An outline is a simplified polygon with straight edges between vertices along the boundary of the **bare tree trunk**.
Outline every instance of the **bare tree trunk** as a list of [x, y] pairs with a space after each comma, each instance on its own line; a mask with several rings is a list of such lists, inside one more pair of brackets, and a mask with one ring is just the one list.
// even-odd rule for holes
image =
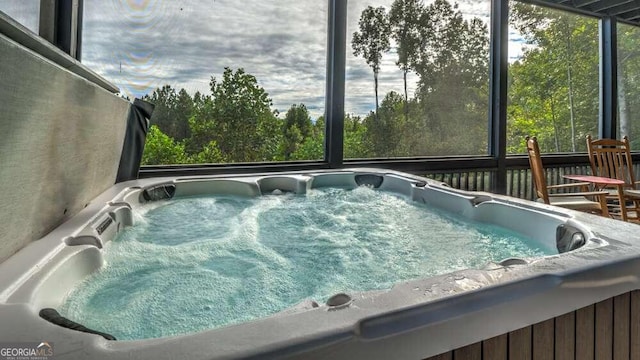
[[573, 95], [572, 72], [572, 51], [571, 34], [567, 23], [567, 63], [566, 61], [567, 67], [568, 95], [570, 115], [571, 139], [572, 152], [576, 152], [576, 138], [575, 121], [575, 117]]
[[377, 71], [374, 71], [374, 76], [375, 94], [375, 98], [376, 110], [375, 112], [376, 120], [378, 120], [378, 111], [379, 107], [378, 96], [378, 75]]
[[408, 119], [409, 105], [408, 100], [407, 81], [407, 74], [408, 70], [406, 69], [405, 68], [403, 76], [404, 78], [404, 87], [405, 103], [404, 107], [405, 123], [408, 123]]
[[619, 62], [618, 69], [618, 102], [619, 106], [620, 128], [620, 138], [625, 136], [629, 136], [629, 112], [627, 100], [626, 89], [626, 84], [624, 74], [624, 66], [628, 60], [632, 59], [638, 56], [640, 52], [636, 51], [631, 51], [624, 56]]
[[571, 134], [571, 138], [572, 152], [576, 152], [576, 139], [575, 120], [574, 107], [573, 94], [572, 73], [571, 69], [571, 65], [568, 65], [567, 69], [568, 79], [568, 96], [569, 100], [570, 118]]
[[622, 73], [622, 69], [619, 69], [618, 84], [618, 100], [619, 106], [620, 128], [620, 138], [623, 138], [625, 136], [629, 136], [629, 113], [626, 95], [626, 87], [625, 80]]
[[555, 107], [555, 103], [552, 95], [551, 98], [551, 109], [552, 121], [554, 129], [555, 150], [555, 152], [560, 152], [559, 136], [559, 132], [558, 125], [556, 120]]

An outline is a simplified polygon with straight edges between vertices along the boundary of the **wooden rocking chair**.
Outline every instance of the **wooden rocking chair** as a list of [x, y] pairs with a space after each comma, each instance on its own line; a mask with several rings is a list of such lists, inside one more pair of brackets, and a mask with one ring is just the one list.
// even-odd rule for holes
[[622, 140], [612, 139], [608, 139], [592, 140], [591, 136], [587, 135], [586, 139], [589, 158], [593, 175], [595, 176], [608, 177], [626, 182], [622, 187], [622, 194], [619, 194], [619, 189], [609, 189], [609, 200], [618, 202], [619, 216], [625, 221], [631, 220], [636, 221], [640, 221], [640, 190], [638, 190], [638, 183], [635, 179], [632, 160], [631, 156], [629, 139], [625, 136]]
[[[603, 216], [608, 217], [607, 198], [608, 192], [604, 191], [587, 191], [590, 183], [572, 183], [547, 186], [546, 175], [541, 159], [539, 146], [535, 137], [527, 138], [527, 148], [534, 186], [537, 194], [538, 200], [548, 204], [579, 211], [600, 213]], [[581, 192], [571, 192], [550, 194], [550, 190], [566, 189], [571, 187], [576, 188], [582, 188]], [[595, 199], [591, 201], [588, 197]]]

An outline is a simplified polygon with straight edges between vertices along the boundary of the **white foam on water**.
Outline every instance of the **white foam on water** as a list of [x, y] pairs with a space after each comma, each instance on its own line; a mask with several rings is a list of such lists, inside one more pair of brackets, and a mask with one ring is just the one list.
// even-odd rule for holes
[[182, 334], [241, 322], [270, 315], [308, 299], [324, 302], [334, 293], [387, 289], [399, 282], [469, 268], [483, 267], [487, 262], [512, 257], [528, 257], [545, 255], [544, 250], [531, 241], [503, 229], [481, 224], [472, 224], [393, 194], [361, 187], [353, 190], [339, 189], [312, 190], [305, 195], [283, 194], [250, 198], [230, 196], [212, 196], [161, 201], [141, 210], [135, 226], [128, 228], [105, 248], [105, 266], [76, 287], [59, 310], [62, 314], [90, 328], [110, 333], [120, 339], [140, 339]]

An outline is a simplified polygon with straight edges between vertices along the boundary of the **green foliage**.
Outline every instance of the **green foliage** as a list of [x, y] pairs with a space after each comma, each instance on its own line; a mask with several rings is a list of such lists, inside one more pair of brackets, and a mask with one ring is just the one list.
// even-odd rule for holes
[[[258, 85], [256, 77], [245, 73], [243, 69], [233, 70], [226, 68], [221, 83], [212, 77], [211, 84], [211, 95], [204, 95], [198, 92], [192, 97], [182, 88], [178, 93], [168, 85], [158, 89], [146, 99], [155, 102], [156, 106], [153, 117], [181, 140], [176, 141], [174, 136], [164, 133], [158, 125], [154, 124], [149, 132], [144, 157], [144, 164], [207, 163], [234, 162], [276, 161], [292, 159], [318, 159], [323, 157], [322, 146], [318, 157], [315, 150], [308, 150], [312, 141], [322, 141], [323, 133], [317, 132], [304, 104], [293, 105], [282, 120], [271, 109], [271, 101], [264, 89]], [[295, 151], [304, 144], [306, 150]], [[182, 126], [187, 131], [177, 131]], [[189, 136], [181, 138], [181, 134]]]
[[420, 61], [421, 49], [424, 49], [429, 40], [432, 33], [429, 19], [420, 0], [396, 0], [392, 5], [389, 15], [389, 21], [391, 29], [391, 36], [397, 44], [396, 48], [398, 56], [396, 63], [403, 72], [404, 94], [405, 105], [404, 108], [405, 121], [408, 121], [409, 111], [409, 104], [407, 85], [407, 75], [410, 70], [415, 68]]
[[[369, 157], [401, 157], [427, 155], [485, 154], [487, 150], [488, 128], [487, 124], [488, 74], [488, 28], [479, 18], [464, 19], [456, 4], [443, 0], [437, 0], [426, 7], [420, 0], [395, 0], [388, 15], [391, 30], [389, 34], [395, 43], [398, 57], [396, 63], [402, 71], [405, 85], [404, 98], [394, 92], [388, 93], [380, 106], [376, 105], [376, 110], [365, 118], [365, 141], [369, 149]], [[413, 71], [420, 77], [414, 99], [409, 99], [406, 87], [406, 76], [409, 71]], [[361, 29], [363, 20], [375, 19], [370, 8], [366, 8], [361, 15]], [[362, 42], [357, 32], [353, 37], [354, 51]], [[376, 82], [378, 69], [369, 64], [373, 68]], [[383, 16], [383, 11], [377, 11], [377, 17]], [[345, 155], [350, 146], [345, 143]], [[365, 26], [373, 21], [364, 21]]]
[[376, 102], [376, 113], [378, 109], [378, 75], [383, 54], [390, 49], [390, 42], [389, 38], [391, 31], [389, 20], [384, 7], [375, 8], [369, 5], [362, 13], [359, 22], [359, 30], [353, 34], [352, 42], [353, 54], [356, 56], [362, 56], [366, 62], [373, 70]]
[[285, 160], [281, 150], [284, 139], [284, 135], [282, 131], [283, 127], [283, 120], [270, 113], [269, 113], [259, 119], [258, 125], [256, 130], [254, 130], [254, 138], [256, 142], [258, 154], [256, 157], [262, 161], [280, 161]]
[[262, 123], [271, 121], [274, 116], [271, 110], [271, 100], [265, 90], [257, 84], [257, 80], [254, 76], [245, 73], [242, 68], [234, 72], [229, 68], [225, 68], [222, 82], [218, 83], [213, 77], [210, 84], [212, 93], [212, 107], [210, 111], [213, 132], [209, 134], [211, 138], [215, 139], [223, 153], [228, 154], [230, 162], [243, 161], [248, 162], [269, 160], [260, 151], [264, 140], [256, 130]]
[[390, 92], [385, 97], [382, 102], [377, 115], [371, 113], [364, 119], [365, 135], [366, 142], [369, 146], [372, 157], [390, 157], [399, 156], [397, 149], [401, 139], [403, 127], [402, 115], [404, 103], [402, 96], [395, 92]]
[[640, 113], [640, 98], [636, 95], [640, 90], [640, 51], [640, 29], [637, 27], [623, 24], [619, 24], [618, 27], [618, 92], [620, 136], [629, 136], [631, 140], [631, 145], [634, 150], [640, 149], [640, 122], [634, 121], [635, 115]]
[[[489, 43], [487, 26], [476, 17], [469, 21], [465, 20], [456, 5], [451, 4], [445, 0], [437, 0], [426, 8], [424, 17], [429, 19], [431, 34], [427, 35], [429, 42], [421, 51], [423, 51], [415, 67], [420, 76], [419, 91], [425, 94], [442, 89], [446, 91], [456, 92], [460, 90], [472, 90], [481, 89], [488, 83], [488, 47]], [[471, 95], [473, 91], [464, 91]]]
[[347, 114], [344, 120], [344, 125], [345, 129], [344, 134], [344, 158], [365, 158], [370, 157], [371, 151], [366, 140], [366, 128], [360, 117], [352, 116]]
[[213, 140], [208, 143], [204, 145], [201, 151], [194, 155], [189, 159], [188, 163], [200, 164], [205, 163], [222, 163], [227, 162], [226, 158], [223, 154], [218, 147], [216, 142]]
[[353, 54], [356, 56], [362, 56], [366, 62], [373, 70], [376, 74], [380, 71], [380, 66], [383, 54], [390, 49], [390, 43], [389, 39], [391, 28], [387, 17], [385, 8], [381, 7], [375, 8], [369, 5], [362, 13], [359, 22], [359, 31], [355, 32], [352, 39]]
[[189, 119], [189, 125], [192, 135], [188, 142], [187, 148], [191, 153], [195, 153], [210, 146], [212, 139], [223, 155], [227, 162], [249, 162], [279, 160], [278, 148], [280, 141], [280, 122], [271, 110], [271, 100], [265, 90], [259, 86], [255, 77], [246, 73], [241, 69], [234, 71], [226, 67], [221, 82], [212, 77], [210, 84], [211, 92], [211, 97], [196, 96], [193, 105], [195, 116]]
[[193, 100], [183, 88], [178, 92], [169, 85], [166, 85], [161, 88], [156, 89], [151, 96], [145, 96], [143, 99], [152, 103], [156, 106], [152, 117], [150, 123], [157, 126], [162, 132], [179, 141], [187, 138], [190, 136], [188, 124], [188, 120], [191, 116], [193, 109]]
[[[488, 33], [485, 25], [478, 19], [465, 20], [457, 7], [444, 0], [438, 0], [426, 7], [421, 0], [395, 0], [388, 15], [383, 7], [367, 7], [361, 14], [358, 31], [354, 33], [352, 41], [354, 54], [362, 57], [373, 70], [376, 95], [376, 110], [364, 117], [346, 114], [344, 121], [344, 157], [349, 158], [381, 158], [423, 155], [486, 154], [487, 133]], [[313, 122], [304, 104], [293, 104], [281, 119], [271, 108], [271, 100], [265, 89], [259, 86], [256, 78], [240, 69], [225, 68], [222, 79], [211, 78], [210, 94], [195, 93], [191, 98], [184, 90], [176, 91], [168, 85], [156, 90], [149, 98], [157, 103], [154, 117], [160, 128], [177, 141], [166, 143], [183, 150], [182, 162], [243, 162], [324, 159], [324, 121], [322, 117]], [[396, 63], [403, 72], [405, 84], [404, 96], [392, 91], [378, 105], [378, 76], [383, 55], [390, 50], [392, 38], [398, 55]], [[406, 74], [411, 71], [419, 75], [419, 86], [413, 99], [409, 99], [406, 87]]]
[[174, 106], [174, 110], [176, 114], [174, 125], [175, 138], [178, 140], [182, 140], [190, 137], [190, 130], [188, 124], [188, 120], [191, 116], [194, 110], [194, 104], [193, 100], [190, 96], [185, 89], [181, 89], [178, 93], [176, 101]]
[[184, 145], [180, 143], [176, 143], [172, 138], [163, 133], [157, 125], [152, 125], [147, 134], [142, 160], [142, 165], [173, 164], [179, 164], [187, 162], [185, 156]]
[[175, 141], [170, 137], [162, 132], [156, 125], [152, 125], [147, 135], [142, 161], [142, 165], [177, 164], [221, 163], [226, 161], [226, 159], [217, 146], [216, 141], [211, 141], [204, 146], [199, 152], [191, 156], [186, 153], [184, 143]]
[[[362, 57], [374, 73], [375, 110], [363, 117], [347, 114], [344, 119], [344, 158], [375, 158], [486, 154], [488, 138], [488, 28], [479, 18], [464, 18], [457, 5], [447, 1], [395, 0], [387, 14], [383, 7], [368, 7], [361, 13], [358, 30], [352, 35], [353, 54]], [[270, 97], [253, 76], [240, 69], [225, 68], [221, 80], [211, 78], [210, 93], [189, 95], [184, 89], [177, 90], [168, 85], [155, 90], [147, 99], [156, 104], [143, 160], [145, 164], [243, 162], [324, 159], [325, 120], [322, 116], [313, 122], [304, 104], [293, 104], [282, 117], [273, 110]], [[596, 133], [598, 109], [598, 52], [597, 20], [512, 1], [511, 24], [523, 33], [530, 47], [518, 61], [510, 64], [508, 110], [508, 153], [524, 153], [524, 136], [536, 135], [544, 152], [584, 151], [584, 135]], [[620, 114], [621, 133], [640, 136], [640, 122], [630, 122], [631, 115], [640, 111], [640, 98], [635, 96], [640, 86], [640, 31], [633, 27], [619, 26]], [[403, 94], [393, 91], [384, 95], [382, 102], [378, 105], [378, 79], [383, 55], [390, 51], [391, 45], [395, 46], [396, 64], [402, 70], [405, 87]], [[411, 99], [406, 88], [406, 75], [410, 72], [417, 76], [419, 83]]]
[[310, 137], [300, 144], [300, 145], [290, 156], [289, 160], [308, 160], [310, 159], [319, 160], [324, 158], [324, 141], [323, 137]]
[[291, 156], [302, 144], [305, 140], [311, 136], [313, 125], [307, 109], [304, 104], [294, 104], [286, 113], [282, 130], [283, 135], [282, 150], [285, 160], [289, 160]]
[[419, 61], [421, 50], [429, 40], [431, 32], [431, 25], [427, 16], [425, 16], [425, 10], [421, 1], [417, 0], [396, 0], [392, 5], [389, 14], [389, 22], [391, 29], [391, 37], [395, 40], [397, 48], [398, 59], [395, 63], [405, 72], [411, 70]]
[[598, 111], [598, 60], [598, 20], [519, 3], [513, 3], [512, 22], [525, 36], [532, 48], [524, 53], [523, 58], [511, 65], [509, 76], [508, 139], [508, 153], [525, 153], [525, 149], [524, 136], [537, 136], [542, 152], [563, 152], [586, 151], [585, 135], [597, 133]]
[[324, 117], [321, 115], [311, 127], [311, 132], [290, 156], [290, 160], [319, 160], [324, 159], [324, 144], [325, 122]]

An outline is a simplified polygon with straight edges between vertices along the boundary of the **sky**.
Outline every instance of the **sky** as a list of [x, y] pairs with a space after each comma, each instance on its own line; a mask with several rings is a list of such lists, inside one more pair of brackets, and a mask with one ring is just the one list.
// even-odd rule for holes
[[[323, 114], [326, 81], [327, 1], [318, 0], [85, 0], [82, 53], [82, 62], [113, 83], [132, 99], [150, 93], [156, 88], [168, 84], [176, 88], [184, 88], [191, 94], [196, 92], [209, 93], [211, 76], [220, 79], [225, 67], [242, 68], [248, 73], [254, 75], [273, 100], [274, 107], [283, 115], [292, 104], [305, 103], [313, 119]], [[354, 57], [351, 47], [351, 35], [357, 30], [360, 13], [368, 5], [389, 7], [394, 0], [348, 0], [348, 31], [345, 112], [364, 116], [375, 107], [373, 73], [363, 59]], [[0, 10], [15, 18], [32, 30], [37, 31], [37, 11], [40, 0], [0, 0]], [[380, 99], [391, 90], [403, 93], [402, 73], [395, 64], [396, 57], [393, 51], [384, 56], [379, 76], [379, 89]], [[480, 17], [485, 23], [489, 21], [490, 0], [458, 0], [459, 8], [465, 18]], [[521, 36], [514, 31], [510, 31], [510, 59], [516, 59], [522, 54], [523, 42]], [[415, 89], [417, 76], [409, 74], [409, 96]]]

